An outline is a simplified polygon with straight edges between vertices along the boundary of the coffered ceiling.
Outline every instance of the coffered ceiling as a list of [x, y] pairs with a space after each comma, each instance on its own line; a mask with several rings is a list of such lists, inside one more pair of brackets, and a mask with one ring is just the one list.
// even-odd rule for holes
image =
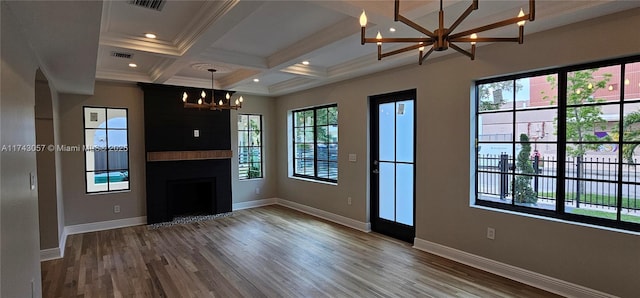
[[[393, 23], [393, 1], [372, 0], [368, 1], [334, 0], [263, 1], [243, 0], [215, 1], [189, 1], [165, 0], [160, 3], [160, 10], [138, 6], [128, 1], [18, 1], [9, 5], [16, 15], [22, 18], [28, 33], [37, 32], [35, 47], [51, 64], [58, 65], [54, 56], [64, 54], [63, 50], [88, 59], [68, 61], [79, 81], [66, 88], [66, 92], [87, 93], [86, 78], [101, 80], [141, 82], [199, 87], [210, 87], [211, 81], [207, 68], [216, 68], [215, 83], [217, 89], [235, 90], [243, 93], [276, 96], [408, 64], [417, 64], [417, 53], [411, 52], [377, 61], [375, 44], [361, 45], [358, 18], [364, 8], [369, 18], [368, 37], [374, 37], [378, 29], [386, 37], [418, 37], [417, 32], [400, 23]], [[536, 22], [527, 23], [525, 30], [525, 43], [527, 34], [640, 6], [640, 1], [622, 1], [604, 0], [577, 1], [537, 0]], [[515, 16], [521, 7], [528, 8], [527, 0], [479, 0], [479, 9], [459, 26], [460, 31]], [[423, 26], [432, 29], [437, 28], [437, 12], [440, 1], [406, 1], [400, 0], [401, 13]], [[472, 1], [446, 0], [444, 4], [446, 24], [451, 24]], [[52, 66], [47, 76], [59, 77], [58, 84], [66, 87], [74, 77]], [[492, 36], [517, 36], [517, 25], [492, 32]], [[38, 31], [55, 25], [60, 31], [46, 33]], [[454, 50], [433, 54], [458, 55]], [[156, 34], [155, 40], [144, 36], [148, 33]], [[385, 51], [393, 49], [395, 45], [385, 45]], [[422, 67], [430, 67], [428, 59]], [[309, 65], [303, 65], [301, 61], [309, 61]], [[42, 11], [38, 16], [32, 10]], [[393, 27], [397, 30], [391, 33], [389, 27]], [[151, 0], [142, 3], [159, 3]], [[138, 67], [129, 67], [132, 62]]]

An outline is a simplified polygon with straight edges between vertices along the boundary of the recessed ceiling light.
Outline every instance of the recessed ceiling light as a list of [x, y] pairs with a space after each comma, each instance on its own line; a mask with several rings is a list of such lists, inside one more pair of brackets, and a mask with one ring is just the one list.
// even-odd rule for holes
[[145, 37], [152, 39], [156, 39], [157, 37], [155, 34], [151, 33], [147, 33], [146, 32]]
[[261, 81], [257, 78], [254, 78], [253, 81], [254, 82], [258, 82]]
[[392, 27], [390, 27], [389, 30], [391, 32], [396, 32], [396, 29]]
[[138, 67], [137, 66], [137, 64], [133, 63], [129, 63], [128, 66], [132, 68]]
[[309, 65], [310, 63], [311, 62], [304, 60], [306, 61], [302, 61], [302, 64], [305, 65]]

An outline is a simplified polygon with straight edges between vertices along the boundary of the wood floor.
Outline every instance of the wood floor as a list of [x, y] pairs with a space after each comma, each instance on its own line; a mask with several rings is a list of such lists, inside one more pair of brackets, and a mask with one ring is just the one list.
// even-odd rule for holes
[[269, 206], [234, 212], [231, 216], [203, 222], [152, 229], [142, 226], [68, 236], [65, 258], [42, 263], [43, 297], [554, 297], [550, 293], [484, 272], [414, 249], [409, 245], [375, 233], [365, 233], [321, 220], [281, 206]]

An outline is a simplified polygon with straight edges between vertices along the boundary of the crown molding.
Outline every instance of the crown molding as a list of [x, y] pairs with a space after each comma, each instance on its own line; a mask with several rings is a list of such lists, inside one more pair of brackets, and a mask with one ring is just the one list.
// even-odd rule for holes
[[288, 93], [303, 89], [309, 84], [313, 83], [317, 80], [310, 79], [305, 77], [298, 77], [288, 80], [269, 86], [269, 93], [271, 94]]
[[228, 89], [233, 88], [233, 86], [243, 81], [251, 78], [261, 73], [261, 70], [245, 69], [238, 69], [225, 76], [222, 77], [218, 80], [223, 89]]
[[176, 46], [168, 42], [160, 40], [149, 41], [141, 37], [124, 35], [115, 33], [105, 32], [100, 35], [100, 44], [103, 45], [135, 50], [159, 55], [176, 57], [182, 54]]
[[148, 83], [152, 82], [148, 74], [141, 73], [137, 72], [126, 71], [114, 70], [103, 70], [105, 69], [96, 71], [96, 79], [105, 80], [123, 81], [136, 82], [143, 82]]
[[196, 15], [194, 16], [189, 24], [185, 26], [183, 31], [178, 34], [173, 43], [178, 47], [181, 56], [187, 51], [195, 44], [196, 44], [201, 35], [205, 32], [217, 21], [227, 13], [241, 1], [237, 0], [231, 0], [229, 1], [203, 1], [203, 5]]
[[310, 77], [319, 78], [327, 78], [327, 72], [325, 68], [315, 66], [303, 65], [296, 64], [285, 68], [281, 70], [283, 72]]

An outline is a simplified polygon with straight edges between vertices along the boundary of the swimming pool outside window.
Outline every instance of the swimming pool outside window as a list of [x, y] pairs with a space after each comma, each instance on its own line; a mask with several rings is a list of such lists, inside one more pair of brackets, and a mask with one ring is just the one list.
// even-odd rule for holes
[[129, 176], [128, 133], [128, 110], [123, 108], [84, 107], [84, 124], [85, 140], [84, 144], [85, 162], [86, 192], [93, 193], [128, 190], [130, 189]]

